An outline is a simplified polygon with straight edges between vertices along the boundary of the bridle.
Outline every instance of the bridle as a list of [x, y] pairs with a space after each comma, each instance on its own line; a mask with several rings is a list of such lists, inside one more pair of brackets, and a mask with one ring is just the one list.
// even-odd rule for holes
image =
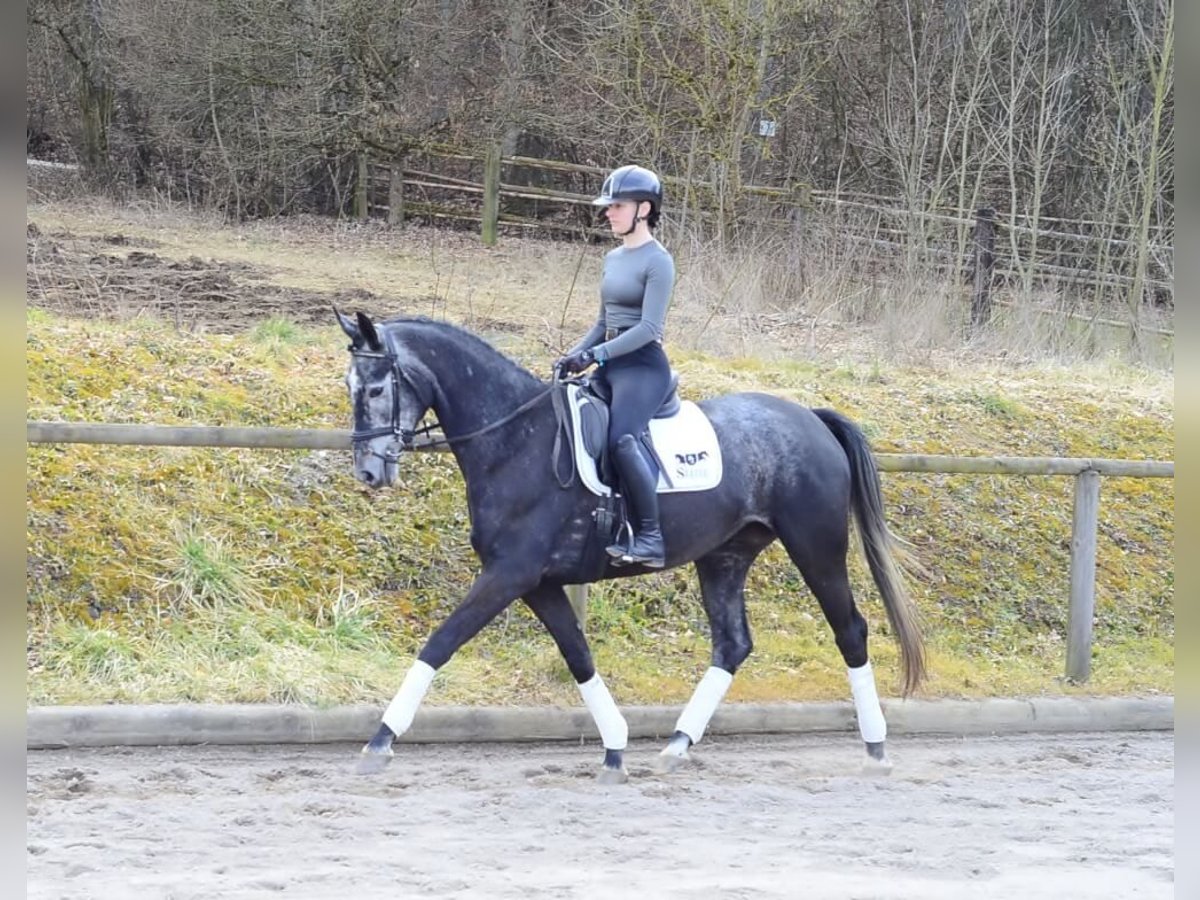
[[400, 416], [400, 384], [401, 380], [407, 383], [418, 397], [422, 396], [422, 391], [409, 375], [401, 369], [397, 356], [389, 351], [376, 351], [361, 349], [351, 345], [348, 349], [353, 357], [362, 358], [384, 359], [390, 363], [390, 377], [392, 385], [392, 408], [390, 425], [367, 429], [354, 429], [351, 434], [351, 440], [353, 445], [379, 437], [390, 435], [398, 439], [387, 445], [383, 453], [369, 448], [370, 454], [382, 459], [387, 463], [395, 464], [403, 451], [414, 449], [416, 436], [420, 433], [427, 434], [433, 426], [415, 430], [401, 427]]
[[428, 449], [460, 443], [483, 435], [508, 423], [530, 409], [560, 386], [553, 384], [500, 419], [470, 433], [453, 437], [433, 438], [417, 443], [416, 438], [423, 435], [428, 436], [433, 430], [442, 428], [439, 422], [435, 422], [417, 429], [402, 428], [400, 420], [400, 381], [405, 382], [421, 400], [427, 410], [432, 403], [426, 399], [426, 392], [402, 369], [395, 353], [385, 350], [374, 351], [357, 348], [352, 345], [348, 348], [352, 356], [362, 358], [384, 359], [390, 363], [390, 376], [392, 383], [392, 406], [391, 423], [386, 426], [351, 431], [352, 444], [357, 445], [363, 441], [390, 435], [397, 438], [381, 452], [369, 448], [370, 454], [381, 459], [386, 463], [397, 464], [402, 452], [420, 449]]

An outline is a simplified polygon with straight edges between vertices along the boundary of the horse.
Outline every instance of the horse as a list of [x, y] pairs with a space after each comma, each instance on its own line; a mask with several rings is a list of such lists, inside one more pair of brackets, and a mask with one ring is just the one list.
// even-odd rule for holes
[[[371, 490], [395, 484], [401, 457], [436, 426], [463, 474], [471, 526], [470, 542], [483, 567], [465, 596], [427, 639], [359, 758], [359, 772], [380, 772], [393, 757], [393, 742], [407, 731], [436, 673], [455, 652], [518, 598], [524, 601], [553, 638], [598, 729], [605, 755], [596, 779], [607, 783], [624, 782], [628, 726], [593, 662], [587, 639], [563, 586], [641, 575], [650, 570], [608, 559], [596, 567], [594, 548], [609, 536], [596, 534], [597, 496], [555, 464], [562, 439], [562, 382], [556, 375], [548, 384], [463, 327], [421, 317], [398, 317], [377, 323], [360, 311], [353, 318], [333, 310], [350, 342], [346, 384], [353, 416], [353, 475]], [[845, 663], [865, 754], [863, 768], [887, 772], [886, 726], [867, 649], [868, 623], [855, 605], [847, 570], [851, 517], [857, 523], [861, 547], [900, 648], [903, 695], [911, 694], [925, 677], [925, 654], [918, 616], [903, 582], [904, 547], [886, 526], [877, 465], [862, 430], [846, 416], [763, 393], [746, 392], [705, 399], [697, 403], [712, 424], [723, 455], [723, 476], [712, 490], [661, 495], [660, 512], [668, 568], [694, 564], [711, 633], [711, 663], [682, 712], [655, 768], [668, 773], [686, 764], [752, 646], [743, 590], [751, 564], [766, 547], [778, 539], [820, 606]], [[428, 412], [438, 424], [420, 427]]]

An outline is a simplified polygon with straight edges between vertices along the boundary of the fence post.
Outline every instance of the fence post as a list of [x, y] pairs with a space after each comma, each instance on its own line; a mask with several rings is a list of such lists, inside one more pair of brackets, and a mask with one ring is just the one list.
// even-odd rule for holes
[[1070, 575], [1070, 604], [1069, 608], [1066, 676], [1071, 682], [1082, 683], [1089, 679], [1095, 596], [1095, 579], [1100, 481], [1100, 474], [1094, 470], [1085, 470], [1075, 476], [1074, 507], [1071, 546]]
[[[808, 210], [811, 206], [811, 187], [808, 183], [794, 182], [789, 185], [789, 201], [791, 205], [790, 215], [791, 219], [791, 236], [793, 243], [797, 245], [803, 240]], [[795, 257], [798, 263], [803, 257], [803, 253], [796, 253]]]
[[972, 299], [971, 322], [972, 330], [977, 330], [989, 322], [991, 315], [991, 302], [990, 293], [994, 267], [995, 231], [995, 209], [985, 207], [976, 210], [976, 222], [974, 230], [974, 287]]
[[499, 205], [501, 147], [496, 143], [489, 147], [484, 163], [484, 187], [482, 221], [482, 240], [485, 246], [494, 246], [497, 240]]
[[398, 156], [393, 160], [390, 171], [389, 188], [389, 202], [388, 222], [390, 226], [402, 227], [404, 223], [404, 187], [403, 180], [406, 157]]
[[368, 158], [365, 150], [360, 150], [357, 156], [357, 176], [355, 185], [354, 204], [354, 214], [356, 219], [364, 221], [368, 218], [369, 212], [368, 193], [369, 187]]
[[579, 623], [581, 627], [585, 626], [588, 594], [588, 587], [585, 583], [584, 585], [566, 585], [565, 590], [569, 601]]

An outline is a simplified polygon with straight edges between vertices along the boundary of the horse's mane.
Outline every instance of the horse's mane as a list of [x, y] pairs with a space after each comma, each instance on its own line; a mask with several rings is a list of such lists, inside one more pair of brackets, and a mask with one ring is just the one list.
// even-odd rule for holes
[[385, 328], [413, 326], [420, 329], [429, 329], [441, 337], [449, 339], [473, 355], [480, 354], [502, 365], [506, 372], [493, 374], [503, 374], [520, 377], [533, 383], [542, 383], [540, 379], [527, 369], [483, 339], [465, 328], [443, 320], [434, 319], [424, 316], [401, 316], [390, 317], [378, 324]]

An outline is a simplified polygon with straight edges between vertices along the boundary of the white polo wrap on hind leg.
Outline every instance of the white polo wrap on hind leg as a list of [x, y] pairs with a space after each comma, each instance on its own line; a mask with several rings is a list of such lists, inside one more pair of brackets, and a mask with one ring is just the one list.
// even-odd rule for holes
[[848, 675], [861, 734], [864, 741], [868, 743], [884, 742], [886, 735], [886, 723], [879, 700], [871, 663], [869, 662], [858, 668], [848, 668]]
[[711, 719], [731, 684], [734, 676], [730, 672], [715, 666], [707, 670], [680, 716], [676, 724], [676, 730], [684, 733], [690, 738], [693, 744], [699, 743]]
[[598, 728], [605, 750], [624, 750], [627, 744], [628, 726], [600, 675], [596, 672], [590, 680], [578, 684], [579, 691]]
[[409, 670], [399, 690], [385, 711], [382, 719], [383, 723], [398, 737], [406, 732], [412, 724], [416, 711], [432, 683], [436, 670], [421, 660], [417, 660]]

